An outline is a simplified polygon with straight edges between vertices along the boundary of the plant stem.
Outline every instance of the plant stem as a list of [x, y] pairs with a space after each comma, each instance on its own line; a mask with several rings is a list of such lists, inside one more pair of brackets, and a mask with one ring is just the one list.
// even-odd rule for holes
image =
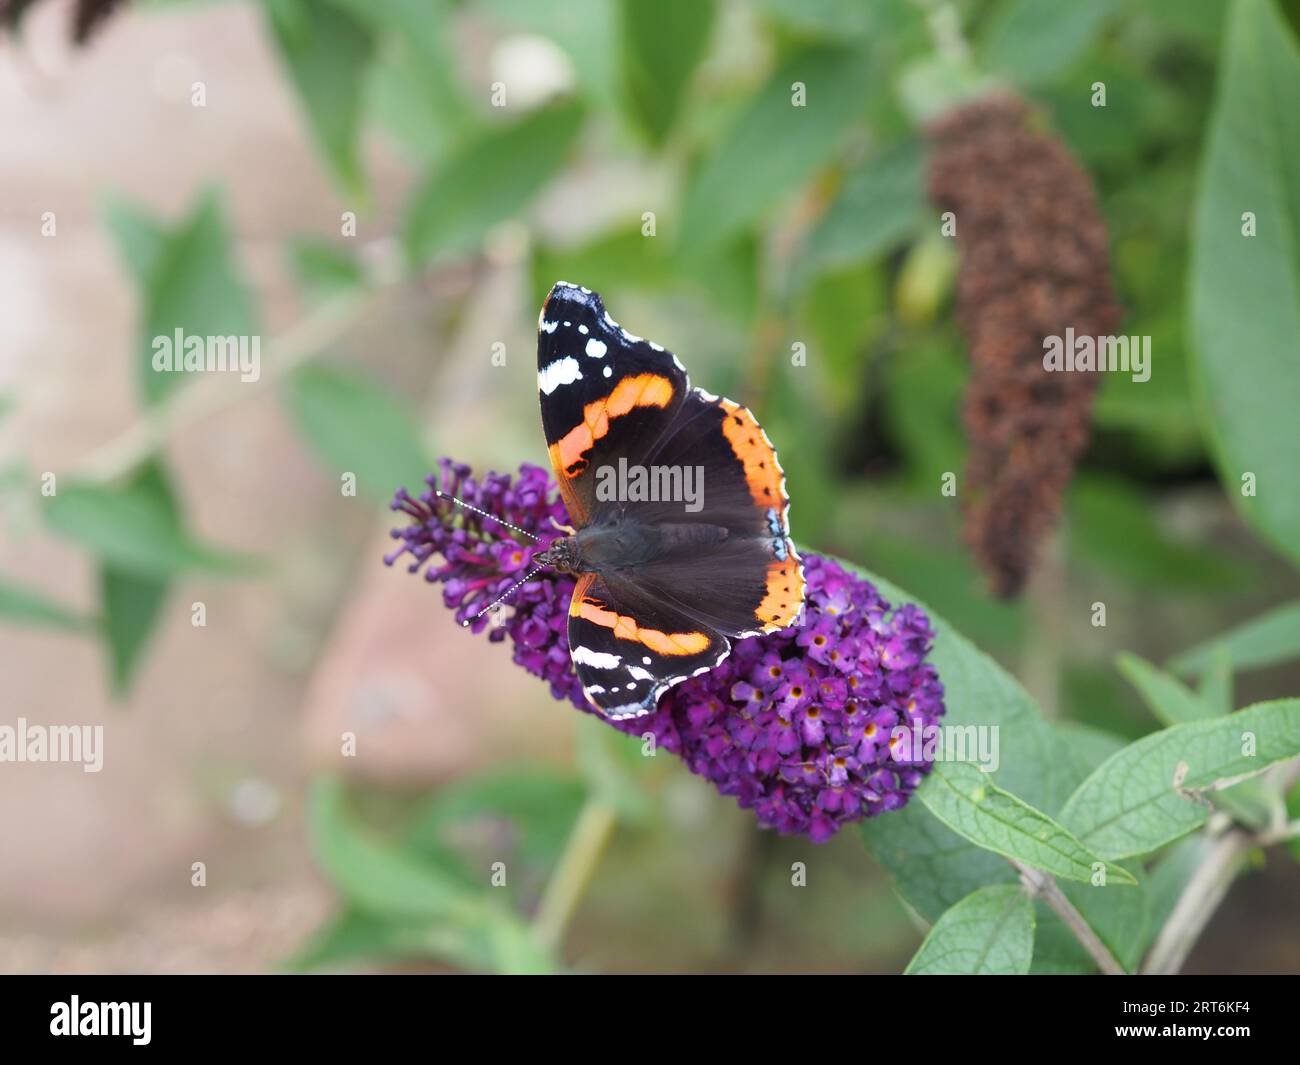
[[1222, 835], [1188, 882], [1150, 952], [1142, 970], [1144, 974], [1176, 974], [1230, 887], [1254, 841], [1250, 833], [1239, 827], [1232, 827]]
[[1023, 650], [1020, 674], [1025, 688], [1038, 703], [1048, 718], [1060, 717], [1060, 678], [1066, 625], [1063, 608], [1067, 601], [1064, 530], [1058, 527], [1041, 546], [1036, 571], [1031, 578], [1025, 593], [1029, 626]]
[[1020, 874], [1021, 880], [1031, 895], [1042, 899], [1057, 915], [1094, 960], [1105, 975], [1126, 975], [1124, 969], [1079, 912], [1061, 890], [1052, 876], [1014, 859], [1008, 859]]
[[559, 862], [546, 887], [533, 923], [534, 936], [546, 950], [555, 951], [560, 947], [565, 931], [590, 880], [616, 824], [615, 813], [606, 803], [596, 798], [588, 798], [577, 818]]

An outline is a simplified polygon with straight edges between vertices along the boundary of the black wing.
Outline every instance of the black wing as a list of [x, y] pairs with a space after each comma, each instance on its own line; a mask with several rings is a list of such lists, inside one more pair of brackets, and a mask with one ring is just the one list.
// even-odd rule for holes
[[598, 293], [561, 281], [552, 288], [539, 315], [538, 354], [538, 382], [543, 427], [550, 457], [565, 502], [574, 523], [580, 527], [590, 522], [596, 512], [595, 471], [601, 464], [617, 465], [619, 457], [638, 464], [658, 443], [690, 390], [688, 375], [673, 355], [662, 347], [627, 332], [609, 316]]
[[571, 655], [580, 681], [589, 700], [608, 718], [627, 718], [654, 712], [661, 694], [676, 683], [718, 665], [730, 651], [730, 642], [725, 636], [651, 596], [634, 581], [625, 581], [614, 575], [587, 574], [580, 578], [572, 599], [568, 628]]

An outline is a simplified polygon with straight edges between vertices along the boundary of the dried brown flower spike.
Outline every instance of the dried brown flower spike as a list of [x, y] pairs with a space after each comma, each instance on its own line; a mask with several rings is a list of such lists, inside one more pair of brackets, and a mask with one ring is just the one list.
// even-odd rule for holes
[[1037, 128], [1030, 107], [1011, 96], [996, 96], [952, 110], [930, 127], [929, 195], [941, 211], [954, 211], [960, 259], [955, 312], [971, 353], [972, 371], [963, 409], [970, 451], [965, 490], [965, 536], [997, 595], [1013, 598], [1023, 588], [1039, 542], [1059, 517], [1062, 495], [1088, 439], [1092, 400], [1099, 380], [1095, 371], [1049, 372], [1043, 365], [1046, 337], [1111, 335], [1122, 317], [1111, 284], [1106, 231], [1099, 214], [1090, 178], [1058, 140]]

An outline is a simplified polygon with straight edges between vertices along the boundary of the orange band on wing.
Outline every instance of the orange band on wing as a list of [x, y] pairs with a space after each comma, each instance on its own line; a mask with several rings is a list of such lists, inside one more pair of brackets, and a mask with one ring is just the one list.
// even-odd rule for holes
[[750, 411], [725, 398], [718, 401], [726, 413], [722, 424], [723, 432], [733, 451], [743, 464], [745, 478], [755, 503], [762, 508], [783, 508], [785, 500], [781, 485], [782, 475], [774, 450]]
[[768, 566], [764, 599], [755, 612], [756, 616], [763, 624], [763, 631], [769, 632], [788, 627], [797, 617], [804, 601], [804, 582], [800, 570], [799, 561], [790, 542], [786, 541], [790, 553], [785, 560], [773, 560]]
[[610, 419], [624, 415], [635, 408], [648, 406], [667, 407], [675, 394], [671, 380], [663, 376], [647, 373], [624, 378], [618, 383], [607, 397], [589, 403], [584, 407], [583, 420], [548, 449], [557, 474], [566, 477], [576, 476], [581, 470], [569, 471], [599, 439], [608, 434]]
[[637, 642], [662, 655], [688, 655], [697, 654], [707, 649], [711, 642], [708, 636], [701, 632], [667, 633], [657, 630], [640, 627], [634, 619], [604, 608], [599, 601], [581, 596], [590, 583], [590, 579], [583, 585], [581, 578], [571, 601], [570, 616], [578, 616], [599, 626], [611, 629], [617, 638]]

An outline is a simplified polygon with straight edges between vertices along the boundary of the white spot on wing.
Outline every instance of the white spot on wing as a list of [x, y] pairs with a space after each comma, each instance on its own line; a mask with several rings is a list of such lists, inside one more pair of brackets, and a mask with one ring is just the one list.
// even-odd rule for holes
[[582, 378], [579, 362], [575, 358], [565, 357], [551, 363], [538, 372], [538, 384], [540, 391], [548, 395], [555, 391], [560, 386], [570, 384]]
[[622, 659], [618, 655], [607, 653], [596, 652], [580, 645], [572, 649], [572, 659], [575, 663], [602, 669], [616, 669], [620, 664]]
[[585, 353], [588, 357], [597, 358], [603, 358], [607, 350], [607, 345], [603, 342], [595, 338], [589, 338], [586, 344]]

